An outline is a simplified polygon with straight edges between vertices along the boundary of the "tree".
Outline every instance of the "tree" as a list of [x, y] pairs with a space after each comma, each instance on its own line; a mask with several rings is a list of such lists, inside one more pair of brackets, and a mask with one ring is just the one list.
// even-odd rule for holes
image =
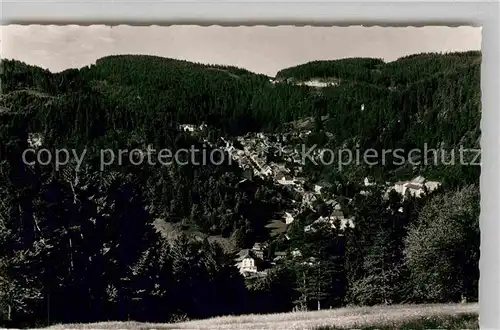
[[296, 280], [296, 289], [300, 294], [300, 298], [295, 302], [300, 306], [310, 308], [313, 303], [317, 309], [341, 305], [344, 300], [345, 294], [345, 282], [344, 259], [345, 250], [344, 241], [344, 237], [341, 233], [340, 226], [340, 222], [334, 224], [334, 228], [330, 222], [320, 222], [313, 225], [312, 230], [302, 236], [297, 237], [292, 246], [300, 249], [301, 256], [294, 259], [294, 268]]
[[479, 243], [480, 239], [479, 228], [479, 188], [473, 184], [460, 189], [434, 196], [422, 210], [417, 222], [411, 225], [408, 235], [405, 241], [405, 254], [406, 262], [410, 271], [416, 296], [423, 301], [459, 301], [463, 297], [469, 300], [477, 300], [479, 272]]

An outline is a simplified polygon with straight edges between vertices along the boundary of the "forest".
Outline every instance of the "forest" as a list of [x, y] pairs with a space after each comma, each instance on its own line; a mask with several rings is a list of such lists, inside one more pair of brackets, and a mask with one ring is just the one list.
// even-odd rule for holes
[[[129, 320], [164, 322], [232, 314], [267, 313], [354, 305], [478, 301], [479, 259], [479, 166], [447, 165], [353, 165], [342, 168], [304, 164], [304, 177], [308, 186], [321, 181], [328, 184], [327, 196], [340, 202], [342, 213], [353, 217], [355, 226], [319, 226], [307, 234], [303, 227], [334, 210], [320, 200], [313, 209], [302, 209], [285, 232], [274, 233], [269, 226], [294, 204], [292, 192], [268, 179], [257, 177], [246, 180], [246, 172], [236, 164], [136, 165], [128, 162], [99, 169], [99, 149], [146, 149], [147, 145], [174, 150], [211, 143], [213, 149], [223, 138], [232, 139], [250, 133], [288, 133], [293, 122], [310, 117], [313, 129], [303, 143], [329, 148], [398, 149], [423, 148], [424, 144], [437, 148], [479, 148], [481, 108], [480, 74], [481, 52], [456, 53], [411, 55], [388, 63], [378, 59], [358, 58], [312, 62], [281, 70], [273, 78], [228, 66], [205, 65], [147, 55], [119, 55], [105, 57], [86, 67], [54, 73], [19, 61], [1, 60], [0, 138], [0, 322], [15, 327], [34, 327], [57, 323]], [[22, 158], [33, 133], [43, 137], [43, 148], [87, 150], [85, 162], [80, 168], [72, 161], [60, 168], [35, 162], [28, 164]], [[251, 248], [257, 242], [266, 243], [268, 256], [283, 250], [287, 255], [262, 277], [248, 278], [241, 275], [234, 263], [239, 251]], [[442, 183], [439, 189], [417, 196], [404, 196], [393, 190], [386, 196], [387, 185], [419, 175]], [[317, 88], [296, 84], [313, 78], [339, 82], [329, 87]], [[195, 135], [178, 128], [181, 124], [207, 125], [207, 130]], [[368, 187], [362, 186], [367, 176], [376, 183]], [[298, 257], [291, 252], [301, 250]]]

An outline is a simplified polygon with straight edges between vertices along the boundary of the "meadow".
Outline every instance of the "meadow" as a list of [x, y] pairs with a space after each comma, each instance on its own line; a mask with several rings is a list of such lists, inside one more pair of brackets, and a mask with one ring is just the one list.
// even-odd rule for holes
[[345, 329], [441, 329], [479, 329], [478, 318], [479, 304], [430, 304], [428, 305], [407, 305], [360, 307], [348, 307], [328, 310], [259, 315], [255, 314], [236, 316], [225, 316], [199, 320], [194, 320], [176, 323], [164, 324], [132, 322], [104, 322], [88, 324], [64, 324], [56, 325], [46, 328], [51, 330], [66, 329], [229, 329], [239, 330], [256, 329], [301, 329], [322, 330]]

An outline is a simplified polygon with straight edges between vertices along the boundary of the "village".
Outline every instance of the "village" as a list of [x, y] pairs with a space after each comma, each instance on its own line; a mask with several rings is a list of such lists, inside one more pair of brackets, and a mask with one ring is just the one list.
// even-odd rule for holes
[[[306, 181], [303, 176], [303, 166], [300, 151], [291, 146], [293, 141], [301, 141], [311, 133], [307, 130], [292, 133], [282, 134], [249, 133], [244, 136], [239, 136], [233, 141], [221, 137], [223, 148], [243, 170], [250, 174], [244, 181], [255, 177], [272, 180], [274, 184], [279, 185], [294, 192], [297, 197], [292, 203], [292, 207], [283, 213], [281, 219], [275, 220], [274, 228], [279, 227], [282, 232], [286, 232], [287, 228], [294, 222], [298, 214], [307, 209], [315, 211], [316, 202], [321, 200], [333, 211], [327, 216], [320, 216], [311, 224], [304, 226], [304, 232], [309, 232], [313, 230], [315, 224], [323, 222], [330, 223], [333, 227], [335, 222], [340, 221], [341, 230], [348, 226], [354, 228], [355, 222], [352, 217], [345, 217], [342, 211], [340, 203], [329, 194], [321, 193], [330, 185], [326, 183], [315, 183], [310, 190], [306, 188]], [[236, 265], [243, 276], [265, 276], [268, 270], [286, 257], [287, 253], [283, 251], [277, 251], [270, 255], [267, 243], [258, 241], [251, 249], [245, 249], [240, 251], [236, 260]], [[418, 176], [408, 181], [400, 181], [393, 184], [386, 182], [387, 187], [386, 198], [392, 189], [404, 196], [409, 194], [418, 197], [425, 193], [439, 188], [441, 182], [433, 181], [428, 181], [422, 176]], [[204, 124], [197, 126], [197, 125], [186, 124], [179, 127], [183, 131], [191, 133], [202, 132], [208, 127]], [[42, 136], [35, 134], [30, 134], [28, 144], [34, 148], [42, 145]], [[365, 178], [363, 184], [366, 188], [375, 185], [369, 179]], [[291, 251], [293, 258], [301, 255], [299, 250]], [[322, 149], [315, 150], [315, 155], [321, 154]], [[213, 146], [206, 138], [205, 142]], [[367, 194], [368, 190], [360, 192]]]
[[[283, 186], [296, 192], [299, 197], [295, 202], [293, 208], [284, 212], [281, 221], [286, 226], [292, 224], [299, 213], [307, 208], [314, 210], [315, 201], [322, 199], [332, 210], [331, 214], [327, 216], [321, 216], [311, 224], [304, 227], [305, 233], [314, 230], [314, 224], [321, 222], [328, 222], [332, 225], [339, 220], [342, 229], [347, 226], [354, 227], [355, 220], [351, 217], [345, 217], [341, 209], [340, 203], [330, 196], [321, 193], [328, 183], [315, 183], [312, 190], [305, 189], [305, 181], [302, 174], [301, 156], [297, 150], [292, 147], [282, 144], [297, 139], [302, 139], [311, 132], [306, 131], [279, 136], [261, 133], [251, 134], [237, 138], [237, 144], [224, 139], [226, 150], [239, 164], [243, 169], [251, 170], [254, 175], [263, 178], [270, 178], [278, 185]], [[262, 276], [266, 274], [266, 270], [285, 258], [286, 253], [282, 251], [275, 252], [273, 256], [268, 256], [266, 243], [256, 243], [252, 248], [240, 251], [237, 261], [237, 265], [241, 273], [245, 276]], [[408, 194], [419, 196], [426, 191], [433, 191], [439, 187], [441, 183], [434, 181], [426, 181], [424, 177], [419, 176], [411, 180], [403, 182], [397, 182], [392, 185], [388, 182], [387, 196], [390, 191], [394, 190], [404, 196]], [[363, 185], [368, 187], [374, 184], [366, 177]], [[300, 256], [300, 250], [295, 250], [291, 252], [293, 256]], [[278, 153], [278, 157], [273, 157], [273, 151]]]
[[[329, 223], [333, 226], [339, 221], [342, 229], [355, 226], [355, 219], [344, 215], [340, 203], [331, 194], [325, 193], [330, 185], [326, 182], [318, 182], [309, 187], [303, 175], [302, 156], [299, 149], [294, 147], [294, 142], [302, 141], [312, 132], [308, 130], [300, 130], [283, 134], [250, 133], [231, 139], [221, 137], [222, 147], [239, 166], [249, 175], [241, 181], [250, 180], [254, 177], [273, 181], [273, 183], [293, 192], [296, 197], [292, 202], [292, 207], [284, 212], [281, 218], [274, 221], [273, 227], [285, 232], [300, 213], [307, 209], [314, 212], [316, 203], [321, 200], [332, 212], [327, 216], [320, 216], [311, 224], [304, 226], [304, 232], [313, 231], [315, 223]], [[266, 242], [257, 242], [252, 248], [239, 251], [236, 264], [241, 274], [246, 277], [265, 276], [268, 270], [287, 256], [286, 251], [277, 251], [270, 255]], [[440, 182], [434, 181], [428, 181], [422, 176], [418, 176], [410, 180], [393, 183], [387, 182], [386, 199], [390, 191], [394, 190], [403, 196], [412, 195], [418, 197], [426, 192], [430, 192], [440, 187]], [[199, 132], [205, 130], [207, 125], [181, 125], [181, 129], [187, 132]], [[365, 178], [363, 184], [367, 189], [360, 192], [364, 194], [370, 193], [368, 187], [375, 185], [369, 178]], [[295, 250], [291, 252], [292, 257], [297, 257], [301, 255], [300, 250]], [[313, 156], [321, 155], [322, 149], [314, 150]], [[214, 144], [205, 139], [206, 143]]]

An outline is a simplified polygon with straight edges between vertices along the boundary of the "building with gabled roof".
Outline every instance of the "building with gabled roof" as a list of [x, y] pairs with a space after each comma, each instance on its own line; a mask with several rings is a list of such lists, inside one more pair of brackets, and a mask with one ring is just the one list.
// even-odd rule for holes
[[257, 262], [257, 258], [252, 252], [250, 249], [243, 249], [238, 253], [238, 257], [236, 259], [236, 266], [239, 270], [242, 275], [244, 275], [252, 273], [257, 273], [258, 271]]

